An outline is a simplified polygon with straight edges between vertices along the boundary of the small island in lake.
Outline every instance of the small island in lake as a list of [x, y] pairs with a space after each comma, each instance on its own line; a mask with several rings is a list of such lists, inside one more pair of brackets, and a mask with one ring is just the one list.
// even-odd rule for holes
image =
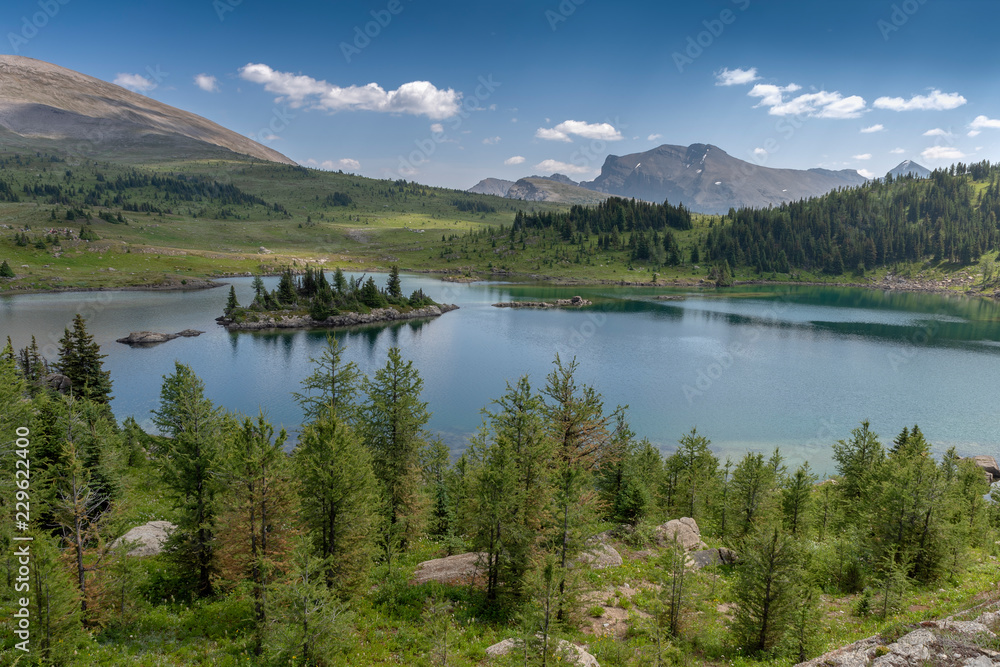
[[254, 279], [255, 296], [251, 304], [245, 307], [238, 303], [234, 288], [231, 287], [223, 316], [215, 320], [230, 330], [332, 328], [439, 316], [459, 307], [451, 304], [438, 304], [418, 288], [408, 298], [401, 293], [398, 267], [392, 266], [385, 289], [379, 288], [372, 277], [347, 279], [339, 267], [335, 272], [332, 286], [321, 270], [307, 267], [304, 273], [297, 275], [287, 268], [283, 273], [276, 289], [268, 292], [259, 276]]
[[579, 296], [574, 296], [569, 299], [557, 299], [551, 302], [539, 301], [515, 301], [494, 303], [492, 307], [505, 308], [543, 308], [541, 309], [564, 307], [580, 307], [592, 305], [592, 301], [583, 298]]

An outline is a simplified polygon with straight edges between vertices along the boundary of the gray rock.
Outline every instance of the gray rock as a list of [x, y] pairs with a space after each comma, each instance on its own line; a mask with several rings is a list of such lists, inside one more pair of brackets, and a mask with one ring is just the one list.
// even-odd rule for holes
[[[557, 640], [556, 654], [564, 657], [567, 662], [571, 661], [579, 667], [601, 667], [596, 658], [583, 648], [565, 640]], [[486, 652], [489, 657], [497, 657], [504, 656], [513, 651], [521, 650], [524, 641], [519, 638], [508, 638], [487, 648]]]
[[58, 373], [53, 373], [45, 376], [42, 380], [43, 384], [48, 387], [61, 393], [66, 393], [70, 390], [72, 383], [69, 377]]
[[688, 556], [688, 561], [694, 569], [700, 569], [708, 566], [724, 564], [732, 564], [736, 562], [737, 557], [735, 552], [727, 548], [721, 548], [717, 549], [707, 549], [691, 552]]
[[135, 546], [126, 555], [140, 557], [157, 555], [162, 552], [164, 544], [172, 531], [176, 529], [175, 525], [167, 521], [151, 521], [128, 531], [111, 544], [112, 549], [123, 543], [137, 542]]
[[478, 574], [483, 571], [486, 558], [486, 553], [471, 552], [422, 562], [418, 565], [410, 582], [413, 586], [434, 581], [447, 584], [460, 585], [474, 584]]
[[594, 569], [603, 569], [611, 567], [619, 567], [623, 564], [623, 560], [619, 552], [612, 546], [603, 542], [596, 542], [588, 545], [587, 549], [578, 557], [578, 562], [585, 564]]
[[1000, 468], [997, 463], [996, 459], [992, 456], [984, 455], [977, 455], [970, 458], [987, 474], [987, 481], [991, 483], [996, 481], [1000, 481]]
[[706, 549], [707, 545], [701, 540], [699, 527], [693, 518], [684, 517], [669, 521], [655, 529], [655, 537], [660, 545], [665, 545], [672, 541], [677, 541], [686, 552]]

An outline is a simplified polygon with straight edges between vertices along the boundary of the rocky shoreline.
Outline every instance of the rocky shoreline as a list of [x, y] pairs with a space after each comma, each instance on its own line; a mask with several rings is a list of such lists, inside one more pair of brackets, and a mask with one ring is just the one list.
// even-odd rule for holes
[[286, 329], [341, 328], [361, 325], [437, 317], [447, 312], [457, 309], [457, 304], [441, 304], [418, 308], [404, 313], [392, 308], [376, 308], [367, 313], [344, 313], [331, 316], [319, 322], [308, 315], [277, 315], [269, 314], [256, 321], [237, 322], [224, 316], [215, 319], [229, 331], [244, 331]]

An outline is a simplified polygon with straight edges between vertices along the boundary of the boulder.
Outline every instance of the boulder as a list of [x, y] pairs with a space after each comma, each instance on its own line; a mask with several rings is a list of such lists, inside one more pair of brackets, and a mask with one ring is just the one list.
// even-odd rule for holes
[[53, 373], [45, 376], [42, 380], [43, 384], [48, 387], [61, 393], [67, 393], [70, 389], [72, 385], [70, 378], [64, 375], [57, 373]]
[[417, 567], [410, 583], [416, 585], [427, 583], [433, 581], [455, 585], [466, 585], [475, 583], [477, 577], [483, 570], [487, 555], [485, 553], [471, 552], [422, 562]]
[[1000, 468], [997, 463], [996, 459], [992, 456], [984, 455], [971, 456], [971, 460], [976, 463], [979, 467], [983, 469], [987, 476], [987, 481], [990, 483], [1000, 481]]
[[893, 642], [886, 644], [881, 636], [872, 636], [799, 664], [798, 667], [881, 667], [915, 665], [953, 665], [957, 667], [984, 667], [997, 664], [1000, 653], [984, 647], [995, 641], [996, 636], [988, 627], [1000, 618], [998, 612], [985, 612], [973, 621], [958, 621], [950, 617], [943, 620], [922, 622], [919, 627]]
[[736, 562], [737, 557], [735, 552], [727, 548], [720, 548], [716, 549], [706, 549], [692, 552], [688, 554], [688, 562], [693, 569], [700, 569], [708, 566], [724, 564], [732, 564]]
[[[601, 667], [596, 658], [583, 648], [560, 638], [557, 642], [556, 651], [557, 655], [563, 657], [565, 662], [580, 667]], [[486, 652], [489, 657], [497, 657], [504, 656], [511, 652], [520, 650], [523, 645], [523, 640], [519, 638], [508, 638], [487, 648]]]
[[137, 544], [128, 552], [128, 556], [151, 556], [160, 554], [167, 539], [176, 526], [169, 521], [152, 521], [132, 529], [114, 541], [111, 546], [112, 549], [123, 543], [136, 542]]
[[672, 541], [677, 541], [686, 552], [706, 549], [707, 545], [701, 540], [699, 527], [694, 519], [687, 517], [671, 520], [656, 528], [655, 535], [658, 543], [665, 545]]
[[623, 563], [622, 557], [618, 551], [610, 545], [603, 542], [597, 542], [590, 545], [588, 540], [588, 547], [580, 556], [576, 561], [595, 569], [603, 569], [611, 567], [620, 567]]

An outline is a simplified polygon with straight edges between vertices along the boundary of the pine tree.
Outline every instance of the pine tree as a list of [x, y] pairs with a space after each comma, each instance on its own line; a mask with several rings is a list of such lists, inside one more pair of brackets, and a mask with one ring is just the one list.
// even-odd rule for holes
[[225, 311], [226, 315], [229, 315], [231, 312], [240, 307], [236, 296], [235, 287], [231, 285], [226, 304]]
[[214, 548], [218, 482], [216, 476], [221, 452], [220, 413], [204, 395], [204, 384], [188, 366], [175, 361], [175, 373], [165, 377], [161, 388], [159, 409], [153, 411], [153, 421], [162, 433], [171, 440], [163, 458], [164, 482], [170, 489], [180, 510], [178, 529], [171, 538], [174, 547], [173, 554], [178, 563], [192, 571], [195, 577], [194, 589], [199, 596], [210, 596], [214, 590], [212, 580], [216, 567]]
[[373, 379], [365, 378], [362, 383], [362, 391], [366, 399], [359, 411], [359, 432], [373, 456], [373, 469], [387, 500], [386, 514], [390, 527], [397, 528], [397, 524], [404, 524], [404, 532], [412, 532], [409, 525], [418, 510], [416, 497], [419, 477], [417, 469], [419, 451], [424, 441], [423, 429], [430, 416], [426, 403], [419, 399], [424, 384], [411, 360], [404, 362], [399, 347], [391, 347], [389, 351], [386, 366], [376, 371]]
[[402, 297], [401, 284], [399, 273], [398, 265], [392, 265], [387, 283], [386, 290], [390, 298], [398, 299]]
[[65, 329], [63, 337], [60, 341], [59, 359], [56, 365], [57, 370], [71, 380], [73, 392], [78, 396], [100, 403], [108, 403], [111, 398], [110, 394], [112, 385], [109, 371], [104, 370], [102, 361], [107, 355], [100, 354], [100, 348], [87, 331], [83, 317], [79, 313], [73, 318], [73, 330]]
[[276, 664], [289, 665], [293, 664], [326, 666], [343, 664], [350, 637], [352, 615], [327, 587], [324, 576], [325, 561], [314, 556], [309, 539], [303, 536], [296, 540], [289, 561], [289, 572], [285, 579], [273, 584], [269, 600], [272, 610], [269, 615], [274, 621], [271, 641], [267, 642]]
[[335, 414], [326, 414], [305, 427], [293, 454], [293, 463], [299, 483], [302, 521], [313, 543], [313, 551], [322, 559], [326, 584], [337, 597], [349, 598], [360, 590], [369, 573], [373, 550], [378, 504], [378, 487], [372, 468], [372, 455], [343, 422], [337, 420]]
[[782, 533], [776, 526], [757, 531], [744, 540], [739, 550], [740, 563], [734, 588], [734, 594], [738, 605], [731, 628], [738, 645], [752, 654], [760, 654], [778, 648], [785, 637], [794, 608], [797, 579], [799, 574], [798, 554], [795, 548], [795, 542]]
[[15, 273], [8, 263], [6, 259], [0, 264], [0, 278], [12, 278], [16, 277]]
[[336, 337], [328, 332], [326, 340], [326, 346], [318, 358], [310, 358], [314, 371], [301, 381], [303, 393], [294, 392], [292, 395], [302, 408], [305, 422], [313, 422], [335, 415], [339, 420], [351, 423], [355, 415], [355, 398], [357, 394], [360, 374], [354, 362], [344, 362], [342, 358], [344, 350]]
[[265, 292], [266, 292], [264, 283], [260, 275], [255, 275], [252, 284], [255, 294], [255, 302], [259, 304], [263, 305], [264, 297]]
[[250, 579], [254, 604], [255, 655], [262, 655], [267, 616], [266, 594], [269, 584], [288, 551], [293, 511], [292, 479], [283, 449], [286, 434], [283, 429], [275, 438], [273, 426], [260, 413], [255, 421], [245, 416], [242, 421], [227, 419], [225, 447], [219, 474], [226, 490], [220, 520], [218, 555], [222, 574], [235, 581]]
[[799, 536], [808, 524], [806, 516], [810, 508], [812, 497], [812, 488], [817, 478], [811, 471], [808, 462], [804, 462], [795, 472], [790, 479], [788, 484], [783, 490], [783, 506], [785, 522], [791, 535], [795, 537]]

